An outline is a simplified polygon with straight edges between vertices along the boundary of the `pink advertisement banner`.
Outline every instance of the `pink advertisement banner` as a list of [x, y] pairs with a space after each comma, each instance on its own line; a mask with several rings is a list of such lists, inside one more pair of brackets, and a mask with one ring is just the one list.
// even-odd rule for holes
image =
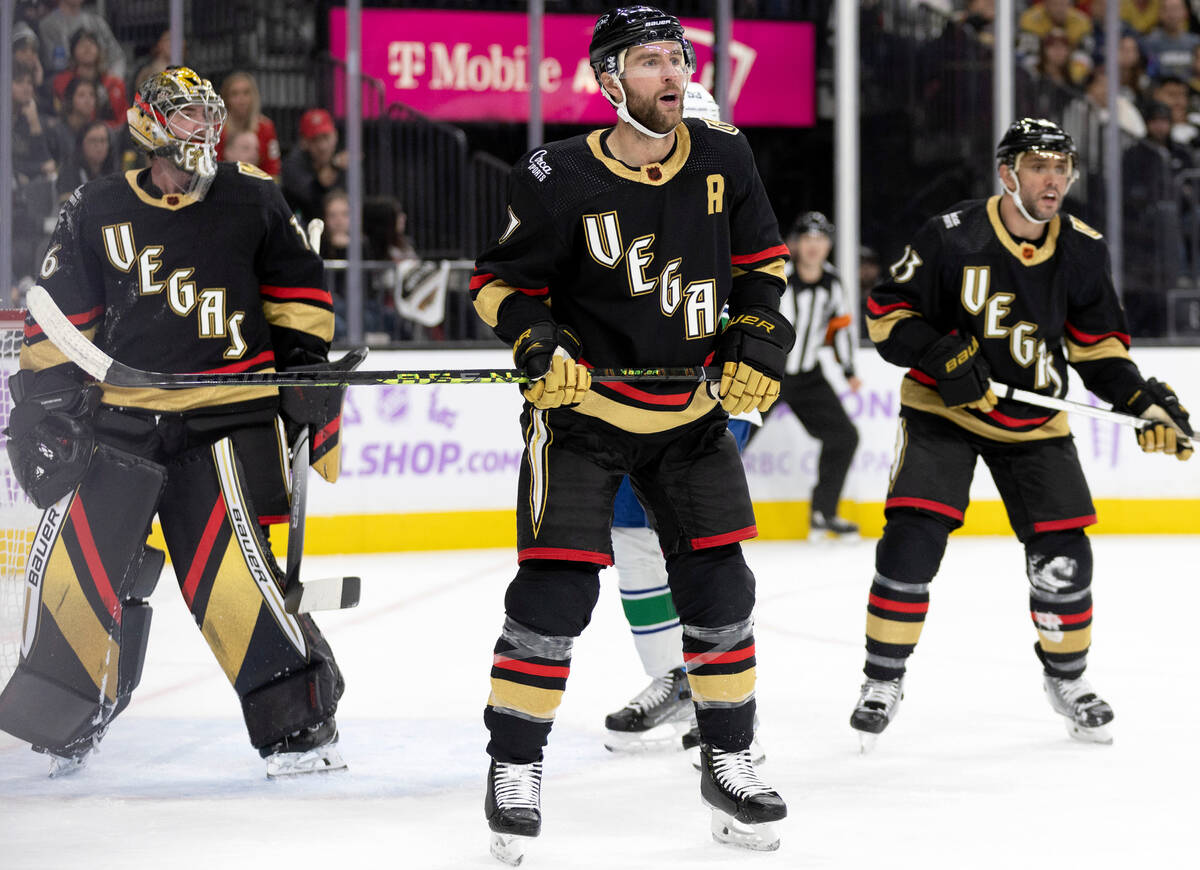
[[[387, 102], [401, 102], [436, 119], [456, 121], [528, 121], [530, 62], [525, 14], [450, 11], [369, 9], [362, 11], [361, 39], [362, 73], [384, 81]], [[815, 53], [813, 24], [806, 22], [750, 21], [734, 20], [732, 31], [731, 123], [742, 126], [813, 126], [815, 119]], [[587, 50], [595, 18], [589, 15], [545, 15], [544, 20], [544, 52], [540, 73], [545, 120], [552, 123], [611, 124], [616, 115], [600, 93], [588, 63]], [[698, 64], [695, 79], [711, 88], [713, 72], [713, 33], [710, 19], [682, 19], [686, 34], [696, 49]], [[341, 7], [330, 10], [330, 50], [336, 58], [346, 60], [346, 12]], [[343, 97], [340, 88], [334, 109], [340, 111]]]

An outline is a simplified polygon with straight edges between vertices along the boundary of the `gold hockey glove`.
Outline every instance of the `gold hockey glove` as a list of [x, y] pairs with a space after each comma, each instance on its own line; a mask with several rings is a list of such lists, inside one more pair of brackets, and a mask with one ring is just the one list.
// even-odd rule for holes
[[1145, 453], [1159, 452], [1176, 456], [1181, 461], [1188, 460], [1195, 450], [1190, 440], [1194, 433], [1189, 421], [1189, 413], [1180, 403], [1178, 397], [1167, 384], [1150, 378], [1123, 403], [1130, 412], [1155, 423], [1136, 432], [1139, 445]]
[[997, 399], [989, 385], [990, 366], [979, 352], [979, 343], [975, 337], [963, 338], [956, 335], [947, 335], [939, 339], [927, 350], [918, 363], [918, 368], [935, 378], [937, 390], [947, 408], [965, 407], [986, 414], [995, 408]]
[[785, 317], [777, 311], [762, 305], [753, 305], [732, 318], [720, 338], [715, 359], [723, 367], [718, 393], [723, 409], [732, 416], [755, 409], [766, 413], [778, 397], [788, 354], [795, 342], [795, 331]]
[[581, 350], [581, 344], [571, 329], [548, 321], [541, 321], [530, 326], [518, 338], [513, 347], [515, 363], [531, 381], [521, 391], [528, 402], [541, 410], [577, 404], [583, 400], [591, 385], [591, 375], [587, 368], [576, 362]]

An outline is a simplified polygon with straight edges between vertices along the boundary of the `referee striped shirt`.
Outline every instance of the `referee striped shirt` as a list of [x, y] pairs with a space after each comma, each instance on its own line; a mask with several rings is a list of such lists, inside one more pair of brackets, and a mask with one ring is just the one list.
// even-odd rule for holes
[[806, 373], [818, 367], [818, 349], [830, 344], [847, 379], [854, 375], [854, 371], [850, 330], [851, 318], [842, 286], [837, 271], [828, 263], [824, 264], [821, 278], [815, 283], [803, 281], [790, 261], [787, 265], [788, 278], [786, 289], [781, 300], [780, 311], [794, 326], [797, 336], [796, 342], [788, 357], [786, 370], [788, 374]]

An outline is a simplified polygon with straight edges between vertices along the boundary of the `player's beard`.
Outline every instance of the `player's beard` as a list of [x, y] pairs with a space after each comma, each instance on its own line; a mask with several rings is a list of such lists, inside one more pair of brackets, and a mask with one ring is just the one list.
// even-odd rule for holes
[[1061, 192], [1052, 205], [1047, 205], [1042, 202], [1041, 196], [1045, 191], [1035, 194], [1031, 194], [1022, 189], [1020, 195], [1024, 206], [1028, 214], [1040, 221], [1049, 221], [1057, 214], [1061, 207], [1063, 198]]
[[627, 109], [631, 117], [650, 130], [656, 133], [663, 134], [668, 133], [676, 127], [682, 119], [683, 96], [681, 91], [677, 101], [678, 111], [664, 111], [659, 105], [657, 94], [644, 97], [627, 92]]

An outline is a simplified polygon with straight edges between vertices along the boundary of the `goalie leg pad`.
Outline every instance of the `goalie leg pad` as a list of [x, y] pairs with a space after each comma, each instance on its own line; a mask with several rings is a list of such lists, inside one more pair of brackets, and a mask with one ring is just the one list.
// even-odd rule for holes
[[332, 716], [344, 684], [329, 647], [311, 617], [286, 613], [281, 588], [283, 575], [260, 528], [243, 463], [234, 440], [228, 437], [186, 453], [169, 465], [167, 487], [159, 514], [181, 592], [203, 635], [241, 700], [252, 743], [259, 748]]
[[163, 486], [164, 468], [155, 464], [101, 443], [79, 488], [45, 511], [34, 538], [26, 568], [27, 603], [20, 664], [0, 700], [0, 728], [38, 747], [69, 755], [73, 746], [90, 742], [126, 705], [141, 676], [150, 622], [150, 609], [133, 591], [144, 589], [143, 569], [132, 567], [144, 561], [144, 541]]

